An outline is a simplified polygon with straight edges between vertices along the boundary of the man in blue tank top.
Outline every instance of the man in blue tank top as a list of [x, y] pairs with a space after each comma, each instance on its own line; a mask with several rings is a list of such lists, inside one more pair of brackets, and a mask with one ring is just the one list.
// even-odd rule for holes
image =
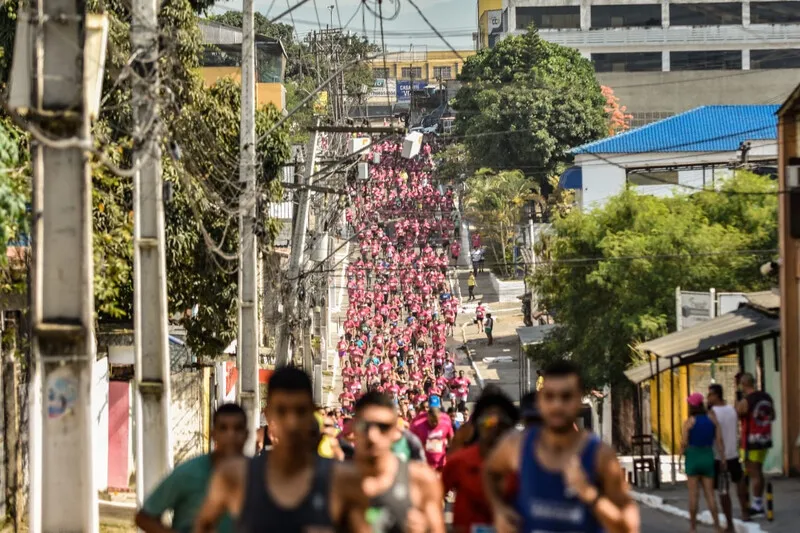
[[484, 467], [484, 481], [486, 493], [493, 508], [497, 533], [638, 533], [640, 525], [639, 511], [629, 494], [625, 477], [613, 449], [602, 443], [596, 435], [577, 429], [575, 423], [582, 409], [583, 384], [578, 366], [567, 360], [560, 360], [550, 365], [543, 373], [543, 382], [536, 398], [542, 421], [541, 426], [508, 434], [488, 457]]

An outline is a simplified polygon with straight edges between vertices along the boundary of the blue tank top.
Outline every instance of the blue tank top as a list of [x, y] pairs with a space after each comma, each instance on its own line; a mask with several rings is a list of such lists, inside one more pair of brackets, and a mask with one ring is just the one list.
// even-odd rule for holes
[[695, 416], [695, 421], [691, 429], [689, 430], [688, 441], [689, 446], [696, 447], [712, 447], [715, 440], [715, 428], [714, 424], [708, 416], [704, 414]]
[[[603, 529], [589, 508], [575, 496], [567, 493], [562, 473], [550, 472], [541, 466], [535, 456], [535, 445], [539, 432], [538, 428], [533, 428], [526, 433], [523, 439], [519, 478], [519, 487], [515, 504], [516, 510], [521, 518], [521, 532], [554, 533], [603, 533]], [[596, 457], [600, 442], [599, 438], [592, 433], [581, 455], [581, 464], [589, 479], [593, 484], [597, 484], [596, 465]]]

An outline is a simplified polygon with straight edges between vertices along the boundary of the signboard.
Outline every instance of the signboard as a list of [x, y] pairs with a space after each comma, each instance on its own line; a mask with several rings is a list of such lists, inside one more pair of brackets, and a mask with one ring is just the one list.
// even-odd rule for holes
[[496, 31], [501, 31], [503, 24], [502, 10], [493, 10], [487, 12], [487, 33], [490, 34], [494, 33]]
[[685, 329], [694, 326], [710, 319], [711, 315], [712, 296], [710, 292], [696, 292], [682, 291], [680, 296], [681, 306], [680, 315], [681, 325], [681, 329]]
[[[404, 80], [397, 82], [396, 88], [397, 102], [410, 102], [411, 100], [412, 82]], [[423, 90], [428, 85], [427, 81], [414, 81], [413, 84], [415, 90]]]
[[372, 90], [370, 96], [373, 97], [386, 97], [395, 94], [396, 90], [396, 80], [393, 79], [377, 78], [374, 81]]
[[717, 293], [718, 305], [718, 315], [722, 315], [737, 310], [742, 303], [746, 303], [747, 299], [744, 293]]

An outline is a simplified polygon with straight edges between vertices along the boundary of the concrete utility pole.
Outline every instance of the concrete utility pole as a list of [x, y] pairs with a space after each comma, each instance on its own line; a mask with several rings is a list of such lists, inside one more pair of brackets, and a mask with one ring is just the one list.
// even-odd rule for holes
[[33, 180], [33, 205], [31, 303], [33, 374], [31, 383], [30, 422], [30, 532], [96, 532], [98, 528], [98, 506], [93, 474], [92, 368], [96, 358], [93, 327], [94, 302], [93, 297], [92, 209], [91, 171], [85, 147], [92, 144], [84, 75], [85, 3], [72, 0], [36, 0], [29, 3], [33, 50], [31, 119], [53, 142], [31, 141]]
[[[319, 137], [319, 131], [314, 131], [311, 136], [306, 153], [304, 172], [297, 175], [296, 180], [299, 187], [298, 196], [298, 205], [294, 223], [287, 277], [289, 286], [286, 295], [288, 302], [284, 309], [284, 327], [279, 329], [276, 356], [276, 367], [286, 366], [290, 363], [289, 352], [289, 331], [297, 331], [299, 302], [298, 297], [299, 279], [302, 268], [302, 263], [306, 242], [306, 238], [309, 216], [310, 190], [306, 185], [312, 185]], [[295, 341], [300, 342], [300, 335], [294, 335]]]
[[240, 184], [243, 190], [240, 197], [239, 250], [239, 331], [237, 346], [237, 364], [238, 372], [237, 399], [247, 414], [250, 425], [249, 437], [244, 453], [255, 454], [255, 433], [260, 421], [260, 405], [258, 381], [259, 367], [257, 252], [257, 243], [255, 233], [256, 203], [256, 152], [255, 116], [256, 106], [255, 92], [256, 84], [254, 9], [253, 0], [243, 0], [243, 22], [240, 145]]
[[140, 505], [146, 496], [172, 468], [172, 450], [170, 432], [170, 361], [169, 354], [164, 212], [160, 138], [161, 132], [158, 104], [159, 95], [158, 0], [134, 0], [132, 5], [131, 44], [135, 59], [133, 66], [135, 73], [132, 89], [132, 106], [134, 122], [134, 165], [138, 170], [134, 176], [134, 335], [136, 388], [135, 403], [136, 438], [136, 481], [137, 499]]

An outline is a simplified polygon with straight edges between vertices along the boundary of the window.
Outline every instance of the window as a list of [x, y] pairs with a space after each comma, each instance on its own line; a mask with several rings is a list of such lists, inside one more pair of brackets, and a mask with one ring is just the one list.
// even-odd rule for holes
[[668, 185], [672, 184], [677, 185], [679, 182], [679, 178], [678, 171], [652, 171], [642, 172], [640, 173], [635, 171], [628, 173], [627, 178], [628, 184], [639, 186]]
[[800, 68], [800, 49], [762, 49], [758, 50], [751, 50], [750, 55], [750, 69], [779, 69]]
[[662, 71], [662, 57], [661, 52], [641, 52], [639, 53], [614, 53], [592, 54], [592, 60], [594, 63], [596, 72], [637, 72], [658, 71]]
[[422, 79], [422, 67], [402, 67], [401, 72], [401, 77], [404, 79]]
[[800, 2], [794, 1], [777, 1], [775, 2], [751, 2], [751, 23], [756, 24], [783, 24], [796, 23], [800, 22]]
[[433, 67], [433, 75], [434, 79], [438, 79], [447, 80], [453, 79], [452, 76], [452, 67], [446, 66], [448, 67]]
[[715, 3], [693, 4], [670, 4], [670, 25], [677, 26], [738, 25], [742, 24], [742, 3]]
[[591, 25], [592, 29], [601, 28], [628, 27], [659, 27], [662, 25], [661, 10], [661, 4], [642, 4], [640, 5], [603, 5], [591, 7]]
[[580, 6], [557, 6], [555, 7], [520, 7], [516, 8], [517, 23], [517, 29], [522, 30], [527, 29], [532, 23], [536, 28], [545, 29], [555, 29], [580, 28]]
[[670, 53], [670, 70], [675, 71], [725, 70], [742, 70], [742, 53], [738, 50], [728, 50], [722, 51], [704, 50], [702, 51], [683, 51]]
[[389, 69], [387, 68], [373, 68], [373, 77], [377, 79], [385, 79], [390, 77], [389, 74]]

